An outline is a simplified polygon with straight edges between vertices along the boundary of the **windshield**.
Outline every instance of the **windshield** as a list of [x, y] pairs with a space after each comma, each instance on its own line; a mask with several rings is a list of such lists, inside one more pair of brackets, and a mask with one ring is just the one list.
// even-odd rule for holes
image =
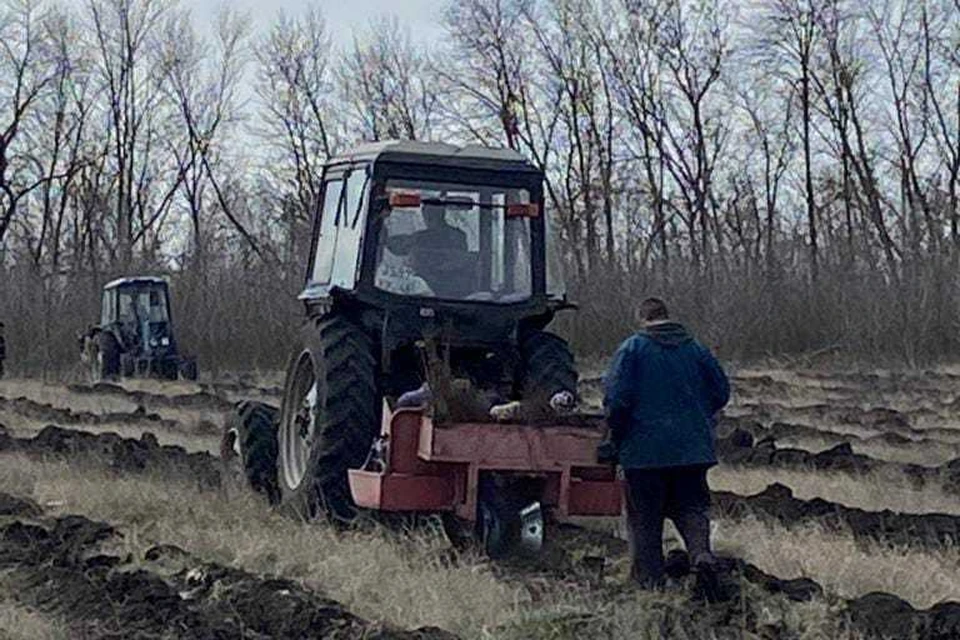
[[149, 354], [159, 349], [166, 349], [172, 344], [169, 329], [166, 289], [161, 285], [121, 288], [118, 292], [118, 318], [121, 334], [130, 344], [137, 345], [138, 349]]
[[401, 194], [408, 199], [402, 205], [388, 206], [380, 215], [375, 283], [377, 288], [395, 294], [468, 301], [517, 302], [528, 299], [532, 292], [530, 217], [508, 214], [508, 206], [530, 204], [530, 193], [527, 189], [391, 180], [386, 185], [387, 194]]
[[161, 286], [146, 288], [142, 287], [119, 290], [119, 311], [118, 316], [120, 321], [154, 322], [167, 322], [168, 316], [165, 292]]

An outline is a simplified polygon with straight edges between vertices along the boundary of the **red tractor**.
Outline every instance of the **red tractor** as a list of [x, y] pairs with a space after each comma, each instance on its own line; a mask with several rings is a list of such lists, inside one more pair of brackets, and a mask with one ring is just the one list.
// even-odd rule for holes
[[[282, 406], [277, 415], [265, 407], [245, 402], [225, 435], [224, 454], [238, 453], [250, 483], [299, 516], [350, 519], [358, 507], [394, 511], [438, 511], [475, 524], [488, 551], [495, 555], [542, 536], [543, 505], [560, 517], [619, 513], [619, 490], [611, 468], [595, 462], [600, 427], [555, 425], [543, 422], [559, 408], [569, 409], [576, 397], [578, 376], [568, 343], [546, 329], [558, 311], [570, 308], [556, 265], [544, 212], [543, 173], [514, 151], [433, 143], [390, 142], [365, 145], [330, 161], [324, 169], [322, 202], [316, 217], [303, 301], [307, 319], [290, 357]], [[503, 424], [504, 407], [518, 407], [538, 424]]]

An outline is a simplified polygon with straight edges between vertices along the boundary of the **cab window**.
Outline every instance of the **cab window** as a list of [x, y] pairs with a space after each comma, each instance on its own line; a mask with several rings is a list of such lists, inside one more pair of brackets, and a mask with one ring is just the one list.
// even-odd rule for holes
[[355, 282], [363, 229], [366, 218], [368, 175], [363, 169], [356, 169], [347, 176], [339, 214], [335, 258], [330, 283], [346, 289], [352, 289]]
[[340, 178], [326, 182], [324, 189], [324, 199], [319, 231], [311, 280], [316, 283], [323, 284], [330, 283], [333, 270], [338, 228], [336, 222], [338, 208], [341, 201], [343, 182]]
[[114, 321], [115, 289], [111, 289], [104, 292], [102, 299], [101, 324], [105, 325]]
[[369, 174], [365, 167], [359, 167], [351, 170], [344, 175], [328, 181], [325, 186], [319, 233], [317, 241], [311, 283], [335, 286], [351, 290], [355, 283], [364, 227], [366, 223], [366, 210], [368, 206]]

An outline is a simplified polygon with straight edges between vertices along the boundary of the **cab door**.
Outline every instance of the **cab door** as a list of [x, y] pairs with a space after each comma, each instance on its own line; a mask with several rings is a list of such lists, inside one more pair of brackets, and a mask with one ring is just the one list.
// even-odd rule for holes
[[357, 281], [360, 267], [359, 260], [362, 255], [363, 233], [366, 224], [370, 184], [370, 175], [366, 165], [355, 168], [346, 174], [344, 183], [340, 209], [338, 213], [337, 247], [331, 279], [331, 285], [350, 290], [354, 289]]
[[308, 289], [323, 288], [328, 290], [334, 287], [345, 290], [355, 289], [359, 271], [363, 242], [363, 231], [366, 224], [370, 185], [370, 175], [367, 165], [360, 165], [329, 176], [324, 185], [324, 196]]

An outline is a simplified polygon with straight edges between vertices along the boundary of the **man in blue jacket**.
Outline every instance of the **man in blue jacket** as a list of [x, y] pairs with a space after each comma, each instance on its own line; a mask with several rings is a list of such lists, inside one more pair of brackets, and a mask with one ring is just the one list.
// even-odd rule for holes
[[670, 518], [680, 532], [697, 573], [706, 574], [712, 570], [708, 509], [710, 500], [706, 477], [707, 470], [717, 462], [714, 445], [715, 415], [729, 401], [729, 384], [723, 369], [708, 349], [696, 341], [682, 325], [670, 320], [665, 302], [650, 297], [639, 305], [643, 328], [620, 346], [611, 364], [606, 380], [605, 404], [611, 439], [618, 453], [618, 461], [624, 472], [627, 519], [631, 545], [633, 579], [645, 587], [660, 587], [664, 581], [664, 562], [662, 544], [664, 518]]

